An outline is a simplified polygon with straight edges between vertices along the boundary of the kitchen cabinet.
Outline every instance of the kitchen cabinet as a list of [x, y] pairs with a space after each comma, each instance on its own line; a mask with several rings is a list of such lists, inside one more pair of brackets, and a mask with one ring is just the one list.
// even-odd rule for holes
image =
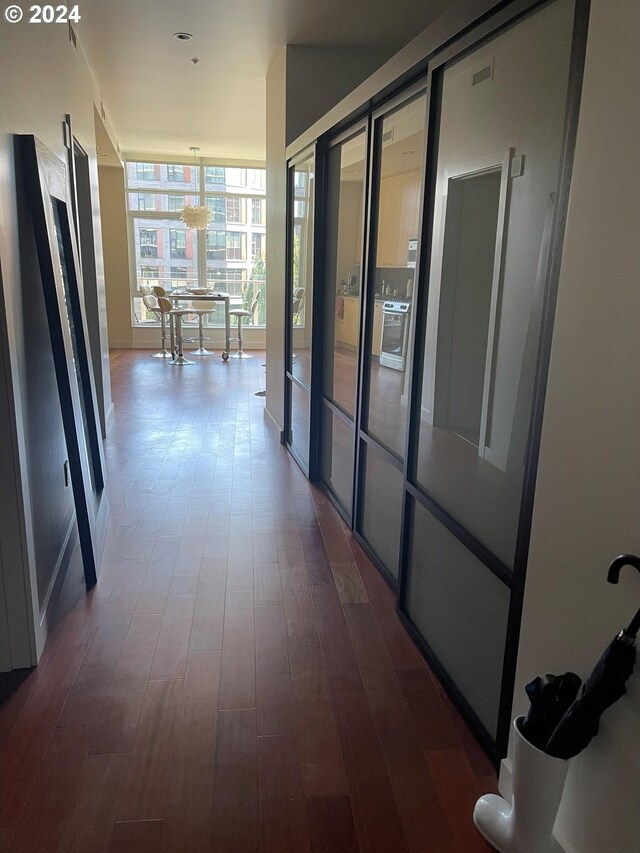
[[335, 337], [336, 343], [341, 343], [356, 349], [358, 342], [359, 316], [359, 308], [360, 302], [359, 297], [349, 296], [344, 296], [337, 296], [337, 300], [342, 300], [343, 306], [342, 317], [336, 316], [335, 325]]
[[383, 303], [375, 300], [374, 307], [372, 339], [372, 355], [379, 357], [381, 352], [382, 334], [382, 329], [383, 311], [382, 307]]
[[419, 219], [420, 177], [419, 170], [383, 178], [380, 184], [380, 198], [377, 255], [377, 267], [407, 267], [408, 241], [417, 236]]

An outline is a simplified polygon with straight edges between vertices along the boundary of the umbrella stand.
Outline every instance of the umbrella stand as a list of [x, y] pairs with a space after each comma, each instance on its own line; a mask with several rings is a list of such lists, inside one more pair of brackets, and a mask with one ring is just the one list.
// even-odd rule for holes
[[511, 804], [499, 795], [486, 794], [477, 801], [473, 815], [474, 824], [482, 836], [500, 853], [559, 853], [563, 849], [553, 836], [553, 829], [570, 762], [550, 756], [530, 743], [522, 733], [523, 716], [514, 720], [513, 759], [513, 798]]
[[[476, 827], [486, 840], [500, 853], [555, 853], [561, 849], [553, 835], [553, 828], [569, 765], [569, 759], [578, 754], [598, 732], [600, 715], [627, 691], [625, 685], [633, 670], [636, 654], [636, 637], [640, 629], [640, 609], [627, 627], [620, 631], [604, 652], [576, 699], [581, 680], [574, 673], [537, 677], [525, 687], [531, 702], [529, 714], [514, 721], [513, 754], [513, 800], [511, 804], [499, 796], [488, 794], [477, 800], [473, 816]], [[609, 567], [607, 581], [617, 585], [622, 566], [630, 565], [640, 571], [640, 556], [625, 554], [616, 558]]]

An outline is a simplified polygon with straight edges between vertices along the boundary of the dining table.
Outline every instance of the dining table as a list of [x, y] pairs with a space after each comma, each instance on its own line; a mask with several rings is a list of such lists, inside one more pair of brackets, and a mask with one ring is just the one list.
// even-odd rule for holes
[[168, 298], [177, 303], [183, 301], [224, 302], [225, 328], [225, 348], [222, 354], [223, 361], [227, 361], [229, 357], [230, 349], [231, 326], [230, 321], [230, 306], [231, 296], [229, 293], [200, 290], [197, 291], [185, 289], [180, 289], [166, 292]]

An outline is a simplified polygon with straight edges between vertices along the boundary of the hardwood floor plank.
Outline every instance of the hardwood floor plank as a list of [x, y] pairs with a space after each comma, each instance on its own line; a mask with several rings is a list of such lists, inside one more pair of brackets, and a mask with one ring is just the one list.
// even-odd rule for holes
[[160, 849], [163, 827], [163, 820], [152, 820], [148, 821], [137, 821], [115, 822], [108, 847], [109, 853], [157, 853]]
[[357, 853], [360, 849], [357, 841], [349, 795], [342, 796], [331, 796], [313, 797], [307, 800], [307, 811], [312, 853]]
[[158, 614], [134, 614], [122, 650], [98, 723], [95, 727], [90, 751], [92, 754], [126, 752], [132, 749], [148, 678], [163, 617]]
[[279, 564], [276, 562], [272, 563], [256, 563], [254, 566], [254, 593], [256, 605], [277, 605], [282, 603], [282, 597], [280, 579]]
[[399, 672], [398, 677], [405, 701], [412, 714], [417, 726], [422, 750], [426, 753], [430, 750], [454, 750], [460, 747], [460, 742], [455, 729], [438, 691], [428, 670]]
[[256, 703], [257, 711], [257, 731], [259, 736], [280, 735], [291, 733], [293, 725], [291, 679], [285, 627], [284, 612], [281, 605], [256, 605], [255, 610]]
[[360, 577], [356, 564], [352, 562], [331, 562], [331, 568], [339, 598], [342, 603], [357, 603], [368, 604], [368, 597]]
[[67, 824], [59, 849], [61, 853], [104, 853], [108, 848], [121, 792], [131, 771], [134, 760], [133, 755], [97, 755], [88, 757], [84, 764], [71, 816]]
[[254, 606], [253, 589], [231, 590], [227, 589], [225, 605], [220, 693], [219, 708], [227, 710], [256, 707], [256, 680]]
[[259, 846], [258, 787], [256, 716], [255, 709], [219, 711], [218, 719], [212, 840], [212, 848], [218, 853], [237, 853], [241, 851], [257, 851]]
[[43, 759], [18, 822], [10, 848], [15, 853], [34, 853], [41, 850], [57, 850], [72, 810], [76, 791], [88, 752], [91, 734], [87, 728], [74, 728], [55, 731]]
[[311, 584], [333, 584], [333, 578], [330, 567], [330, 562], [319, 526], [312, 527], [301, 527], [299, 531], [305, 563]]
[[221, 655], [220, 651], [191, 653], [188, 659], [179, 718], [176, 727], [171, 765], [172, 769], [166, 804], [162, 849], [168, 853], [178, 850], [190, 853], [210, 850], [214, 787], [214, 776]]
[[133, 748], [134, 761], [116, 813], [116, 820], [150, 820], [163, 818], [167, 793], [172, 772], [172, 756], [174, 736], [180, 709], [183, 686], [182, 680], [150, 681], [147, 686]]
[[341, 605], [335, 585], [312, 585], [311, 592], [318, 632], [328, 678], [331, 688], [343, 687], [362, 688], [362, 683], [357, 662]]
[[399, 672], [404, 671], [423, 670], [427, 669], [426, 661], [415, 644], [402, 625], [396, 613], [384, 613], [377, 616], [378, 626], [383, 637], [388, 652], [392, 660], [395, 669]]
[[284, 610], [287, 634], [289, 638], [295, 639], [310, 638], [317, 638], [317, 629], [314, 610], [306, 570], [290, 569], [281, 567], [280, 571], [282, 594], [282, 602]]
[[348, 793], [347, 778], [328, 680], [320, 645], [317, 637], [289, 642], [289, 651], [296, 731], [298, 736], [298, 750], [304, 790], [307, 797], [322, 797]]
[[431, 775], [434, 780], [439, 799], [448, 817], [448, 821], [454, 838], [466, 853], [489, 853], [493, 849], [482, 837], [474, 826], [472, 817], [475, 804], [478, 798], [477, 787], [477, 780], [465, 753], [461, 748], [456, 750], [432, 750], [427, 753], [427, 761]]
[[150, 681], [183, 678], [186, 666], [195, 604], [195, 595], [168, 598], [166, 605], [150, 674]]
[[345, 614], [364, 684], [369, 706], [385, 761], [409, 848], [417, 853], [434, 847], [440, 839], [450, 838], [452, 834], [445, 814], [439, 803], [425, 758], [420, 749], [420, 739], [417, 727], [409, 710], [403, 702], [402, 693], [372, 610], [368, 605], [351, 604], [344, 606]]
[[224, 589], [220, 590], [216, 589], [210, 590], [201, 575], [196, 598], [189, 647], [189, 652], [201, 652], [218, 650], [222, 649], [225, 604], [225, 594]]
[[52, 654], [29, 696], [15, 725], [0, 754], [0, 837], [10, 837], [14, 830], [22, 808], [52, 736], [61, 711], [70, 691], [84, 653], [84, 645], [90, 638], [88, 631], [83, 640], [76, 636], [77, 642], [62, 645], [56, 653]]
[[338, 689], [332, 691], [333, 701], [347, 774], [354, 821], [361, 850], [367, 853], [384, 853], [409, 850], [398, 811], [391, 784], [364, 690], [346, 690]]
[[259, 801], [260, 853], [304, 853], [310, 851], [309, 835], [307, 823], [306, 806], [297, 758], [297, 744], [295, 738], [288, 736], [277, 736], [273, 737], [258, 737], [258, 781]]

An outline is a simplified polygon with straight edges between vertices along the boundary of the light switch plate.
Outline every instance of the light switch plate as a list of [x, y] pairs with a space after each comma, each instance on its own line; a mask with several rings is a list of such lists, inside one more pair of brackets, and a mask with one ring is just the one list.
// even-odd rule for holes
[[524, 170], [524, 155], [517, 155], [512, 158], [511, 162], [510, 177], [513, 178], [518, 177], [522, 175]]

